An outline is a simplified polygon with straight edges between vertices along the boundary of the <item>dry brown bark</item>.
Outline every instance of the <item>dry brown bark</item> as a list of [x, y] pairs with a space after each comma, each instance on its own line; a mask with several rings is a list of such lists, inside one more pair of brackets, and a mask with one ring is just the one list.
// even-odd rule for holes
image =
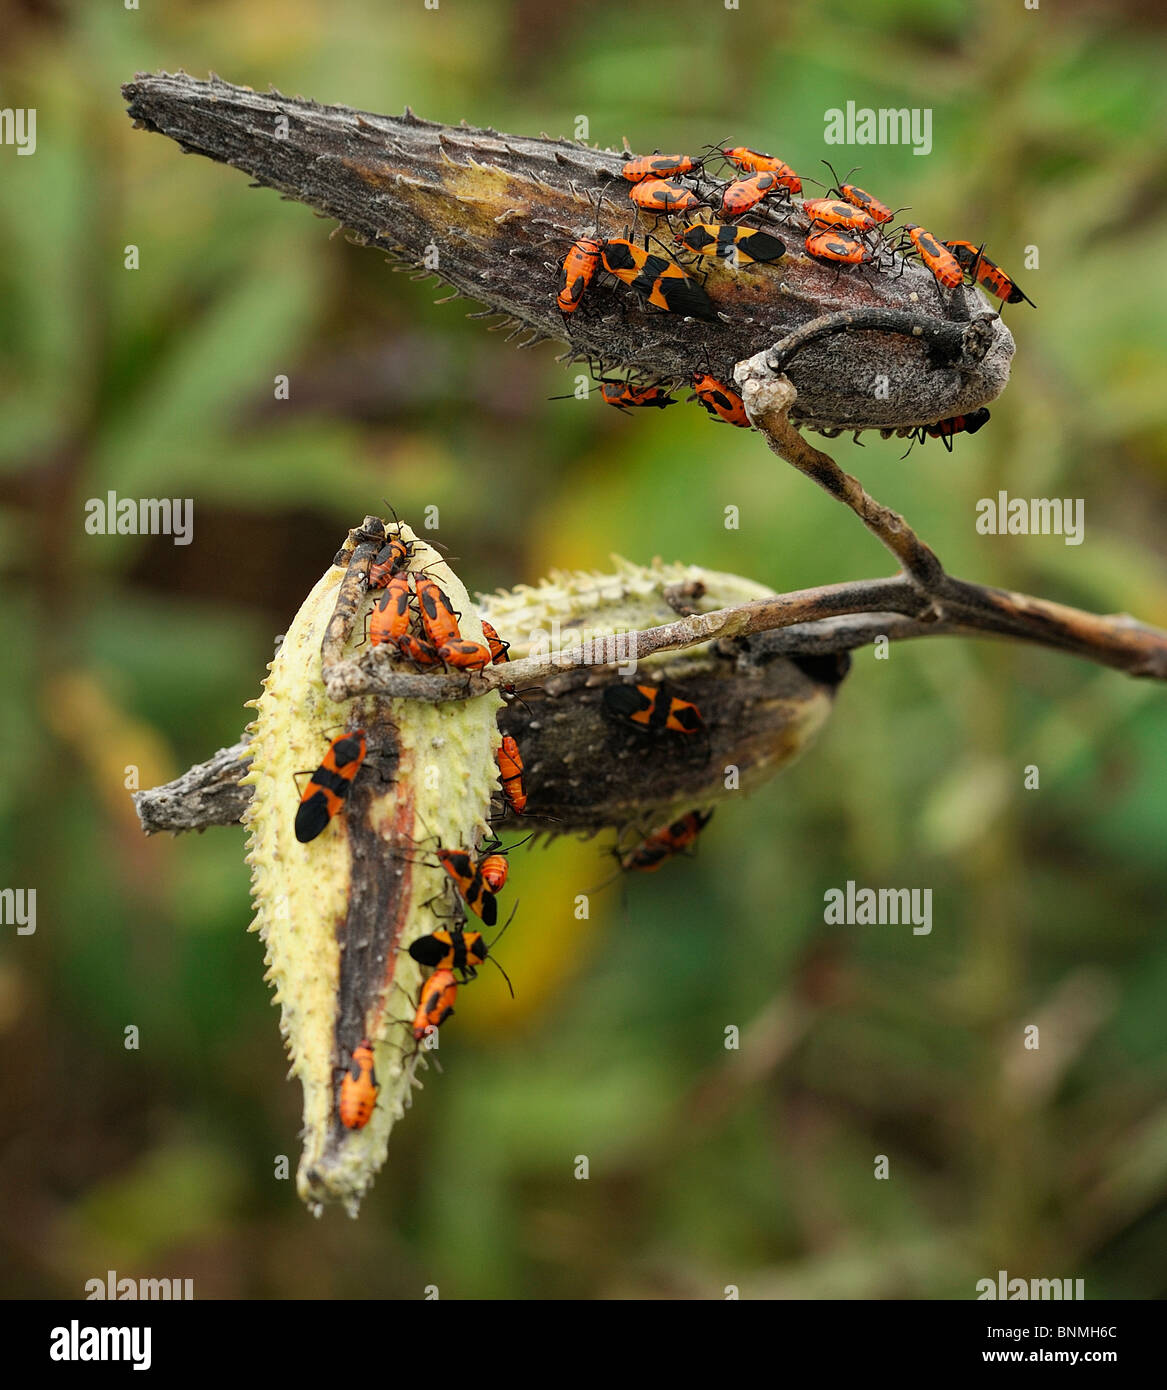
[[[675, 247], [666, 221], [633, 208], [620, 172], [627, 155], [570, 141], [439, 124], [406, 113], [392, 117], [176, 74], [141, 74], [123, 88], [130, 115], [140, 127], [165, 134], [183, 148], [245, 171], [253, 180], [336, 220], [356, 238], [449, 285], [455, 294], [478, 301], [522, 347], [549, 338], [567, 343], [569, 358], [593, 361], [602, 371], [626, 370], [641, 380], [687, 386], [695, 372], [708, 370], [729, 382], [736, 362], [775, 347], [797, 390], [796, 420], [823, 429], [908, 428], [956, 416], [992, 401], [1007, 384], [1014, 343], [1008, 329], [973, 288], [944, 292], [921, 264], [888, 254], [881, 269], [836, 268], [811, 259], [801, 249], [809, 224], [800, 199], [772, 202], [744, 220], [777, 234], [789, 247], [782, 262], [734, 269], [701, 257], [719, 321], [707, 324], [652, 308], [625, 287], [602, 275], [569, 319], [557, 310], [558, 267], [571, 241], [579, 235], [655, 234], [667, 248]], [[720, 182], [705, 178], [700, 189], [715, 203]]]

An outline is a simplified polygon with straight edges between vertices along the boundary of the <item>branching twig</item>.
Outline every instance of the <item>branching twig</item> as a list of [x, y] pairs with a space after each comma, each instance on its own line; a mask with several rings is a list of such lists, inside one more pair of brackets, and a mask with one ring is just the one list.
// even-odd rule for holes
[[229, 748], [219, 750], [212, 758], [191, 768], [180, 777], [163, 786], [137, 792], [133, 799], [143, 830], [147, 835], [165, 831], [175, 832], [238, 823], [251, 797], [251, 786], [239, 784], [239, 780], [249, 768], [248, 742], [245, 738]]
[[[487, 668], [481, 674], [428, 676], [403, 672], [392, 650], [382, 645], [355, 659], [340, 659], [367, 586], [368, 565], [377, 543], [359, 530], [321, 653], [328, 697], [339, 703], [365, 694], [443, 703], [472, 698], [498, 688], [526, 689], [572, 668], [626, 666], [656, 654], [764, 633], [784, 635], [771, 652], [821, 656], [856, 649], [882, 636], [896, 641], [938, 634], [993, 634], [1057, 649], [1134, 675], [1167, 681], [1167, 633], [1123, 615], [1101, 616], [1023, 594], [973, 584], [947, 575], [938, 557], [899, 514], [876, 501], [826, 454], [808, 444], [789, 419], [797, 390], [770, 365], [783, 354], [764, 353], [738, 365], [737, 376], [751, 420], [773, 451], [852, 509], [903, 566], [900, 575], [796, 591], [706, 613], [687, 614], [673, 622]], [[137, 794], [136, 803], [145, 832], [189, 829], [238, 821], [250, 792], [240, 786], [242, 742], [166, 786]]]
[[[445, 702], [475, 697], [492, 689], [513, 686], [520, 690], [570, 668], [622, 665], [659, 653], [685, 649], [709, 641], [797, 627], [789, 651], [838, 651], [854, 649], [883, 634], [894, 640], [940, 633], [996, 634], [1058, 649], [1135, 675], [1167, 680], [1167, 632], [1138, 623], [1127, 615], [1100, 616], [1022, 594], [972, 584], [947, 576], [934, 554], [896, 513], [875, 503], [854, 479], [839, 472], [846, 484], [836, 494], [853, 507], [872, 531], [912, 567], [908, 575], [818, 587], [684, 618], [666, 625], [489, 668], [479, 675], [424, 676], [403, 672], [389, 653], [378, 650], [331, 668], [326, 678], [329, 697], [338, 702], [364, 694]], [[811, 631], [821, 620], [860, 614], [867, 616], [859, 627]], [[914, 621], [907, 625], [871, 616], [896, 613]]]
[[775, 377], [757, 358], [743, 365], [747, 370], [737, 378], [749, 384], [743, 395], [752, 422], [762, 432], [772, 450], [855, 511], [865, 525], [893, 552], [905, 571], [926, 591], [944, 574], [941, 564], [930, 548], [919, 540], [902, 516], [872, 499], [856, 478], [843, 471], [828, 455], [810, 445], [789, 420], [789, 411], [798, 393], [786, 377]]
[[[686, 649], [712, 640], [742, 637], [843, 615], [878, 612], [899, 613], [916, 618], [929, 606], [917, 587], [897, 578], [838, 584], [798, 591], [719, 610], [683, 617], [672, 623], [599, 641], [490, 667], [478, 675], [423, 676], [403, 672], [392, 653], [379, 647], [354, 660], [333, 664], [324, 673], [330, 699], [339, 702], [367, 693], [393, 698], [414, 698], [440, 703], [474, 697], [496, 688], [514, 686], [522, 690], [562, 671], [580, 667], [621, 665], [642, 660], [657, 653]], [[846, 650], [846, 643], [831, 649]]]
[[[629, 649], [639, 656], [687, 647], [713, 638], [769, 632], [774, 655], [827, 655], [859, 649], [879, 638], [897, 641], [940, 635], [1001, 635], [1053, 647], [1137, 675], [1167, 680], [1167, 634], [1121, 615], [1101, 617], [1019, 594], [987, 589], [943, 576], [945, 615], [926, 618], [917, 615], [936, 612], [935, 602], [910, 579], [894, 578], [802, 591], [628, 635]], [[237, 785], [245, 767], [246, 741], [241, 741], [168, 785], [136, 793], [135, 804], [145, 832], [179, 831], [238, 822], [250, 798], [250, 787]], [[489, 669], [480, 677], [435, 677], [405, 674], [381, 660], [350, 663], [341, 678], [362, 692], [439, 701], [465, 698], [511, 683], [521, 690], [557, 672], [587, 663], [582, 652], [564, 651], [551, 658], [532, 658]], [[838, 607], [844, 590], [858, 603], [861, 593], [880, 609]], [[836, 615], [806, 621], [799, 615], [833, 610]], [[369, 675], [361, 670], [365, 663], [374, 668]]]
[[982, 314], [967, 322], [940, 320], [926, 313], [882, 308], [864, 308], [836, 312], [820, 316], [803, 325], [776, 344], [766, 355], [767, 366], [774, 373], [783, 372], [798, 353], [821, 339], [843, 332], [886, 332], [919, 339], [926, 348], [930, 364], [937, 367], [961, 364], [967, 368], [982, 360], [992, 345], [997, 314]]
[[789, 412], [798, 394], [787, 378], [774, 375], [767, 353], [740, 364], [736, 374], [750, 418], [774, 452], [851, 508], [869, 529], [899, 560], [918, 601], [916, 607], [896, 605], [896, 611], [945, 623], [947, 631], [989, 632], [1052, 647], [1137, 675], [1167, 681], [1167, 633], [1138, 622], [1127, 615], [1100, 616], [1038, 598], [966, 582], [947, 575], [938, 558], [900, 515], [876, 502], [855, 478], [843, 471], [828, 455], [810, 446], [790, 421]]

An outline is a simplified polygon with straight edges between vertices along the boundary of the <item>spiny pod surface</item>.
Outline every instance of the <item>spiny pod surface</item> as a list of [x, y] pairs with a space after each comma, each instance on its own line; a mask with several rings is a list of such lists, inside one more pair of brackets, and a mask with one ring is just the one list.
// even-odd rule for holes
[[[446, 704], [363, 696], [338, 704], [328, 699], [321, 676], [321, 648], [343, 586], [354, 582], [347, 562], [376, 519], [369, 517], [304, 601], [269, 668], [250, 731], [252, 798], [246, 816], [255, 915], [292, 1068], [303, 1089], [303, 1149], [296, 1182], [301, 1197], [317, 1214], [325, 1203], [341, 1202], [352, 1215], [385, 1158], [390, 1132], [411, 1098], [418, 1053], [409, 1028], [422, 974], [406, 949], [413, 940], [448, 925], [461, 908], [433, 852], [437, 846], [475, 849], [486, 836], [491, 797], [498, 792], [496, 694]], [[318, 767], [333, 738], [357, 727], [365, 731], [368, 751], [343, 805], [316, 839], [300, 844], [293, 830], [300, 795], [294, 774]], [[337, 1102], [343, 1071], [363, 1038], [371, 1040], [380, 1092], [371, 1117], [361, 1129], [344, 1127]], [[438, 553], [403, 525], [400, 537], [411, 545], [410, 570], [425, 569], [450, 597], [465, 637], [482, 641], [481, 624], [466, 590]], [[360, 646], [371, 597], [363, 593], [342, 656]]]
[[[768, 634], [730, 642], [708, 642], [688, 650], [657, 653], [632, 665], [573, 669], [545, 679], [500, 713], [501, 730], [516, 739], [524, 766], [527, 800], [523, 824], [550, 834], [658, 826], [689, 810], [748, 793], [789, 763], [811, 743], [832, 712], [836, 692], [850, 666], [848, 656], [802, 657], [779, 654]], [[556, 572], [539, 584], [479, 597], [480, 612], [511, 645], [514, 659], [578, 647], [600, 660], [622, 661], [617, 636], [674, 622], [680, 614], [708, 612], [773, 596], [770, 589], [742, 577], [681, 564], [634, 565], [616, 558], [614, 573]], [[705, 726], [699, 737], [653, 736], [612, 719], [605, 707], [605, 691], [621, 680], [695, 703]]]
[[[421, 278], [435, 277], [485, 308], [522, 347], [544, 339], [565, 341], [569, 358], [629, 372], [639, 383], [688, 387], [699, 371], [729, 383], [735, 365], [827, 315], [877, 309], [920, 316], [924, 338], [888, 331], [839, 332], [807, 344], [786, 366], [799, 395], [791, 417], [819, 429], [908, 428], [960, 415], [990, 402], [1006, 387], [1014, 345], [1012, 335], [975, 287], [942, 288], [919, 259], [904, 259], [880, 230], [867, 234], [880, 248], [866, 267], [818, 261], [802, 249], [813, 226], [800, 198], [776, 188], [745, 215], [791, 249], [774, 265], [735, 266], [714, 258], [698, 277], [678, 265], [672, 223], [631, 203], [622, 170], [629, 155], [566, 140], [509, 135], [490, 129], [445, 125], [413, 115], [387, 116], [176, 74], [141, 74], [123, 88], [130, 116], [142, 127], [165, 134], [189, 151], [223, 162], [336, 220], [360, 241], [384, 250]], [[625, 258], [651, 254], [652, 272], [638, 278], [599, 274], [569, 315], [558, 304], [562, 261], [579, 238], [625, 239], [633, 243]], [[707, 206], [705, 219], [716, 215], [725, 185], [708, 167], [685, 176]], [[929, 331], [983, 319], [959, 349], [938, 356]], [[655, 279], [666, 264], [672, 279]]]

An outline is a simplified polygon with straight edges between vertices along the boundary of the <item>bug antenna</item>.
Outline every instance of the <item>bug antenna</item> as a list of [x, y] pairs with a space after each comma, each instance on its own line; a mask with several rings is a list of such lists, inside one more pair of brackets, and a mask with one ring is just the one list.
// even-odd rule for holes
[[695, 162], [704, 175], [706, 162], [714, 157], [718, 157], [725, 161], [724, 140], [709, 143], [701, 147], [705, 152], [701, 158]]
[[623, 175], [613, 175], [607, 181], [597, 192], [596, 213], [595, 227], [597, 236], [599, 229], [599, 221], [601, 213], [603, 200], [609, 189], [614, 184], [619, 184], [622, 180]]
[[[615, 873], [594, 887], [586, 890], [587, 896], [591, 896], [602, 891], [615, 882], [623, 875], [623, 868], [622, 863]], [[618, 847], [614, 846], [609, 852], [619, 863], [620, 859], [620, 855]]]
[[859, 172], [862, 166], [853, 166], [844, 177], [844, 179], [840, 179], [830, 162], [824, 158], [820, 162], [824, 163], [830, 172], [835, 182], [833, 186], [841, 198], [842, 194], [842, 186], [845, 179], [849, 179], [854, 172]]
[[594, 210], [593, 237], [599, 237], [599, 226], [602, 213], [602, 207], [605, 194], [612, 182], [617, 181], [615, 176], [604, 185], [596, 191]]
[[433, 838], [438, 841], [440, 847], [440, 836], [429, 830], [428, 824], [419, 809], [414, 812], [427, 831], [427, 838]]
[[461, 557], [444, 555], [440, 559], [433, 561], [428, 565], [419, 569], [409, 571], [409, 573], [416, 574], [427, 574], [429, 569], [456, 561]]
[[435, 866], [424, 860], [413, 859], [404, 854], [398, 853], [394, 853], [391, 857], [399, 861], [415, 867], [426, 867], [433, 868]]
[[[500, 695], [508, 704], [516, 701], [522, 705], [529, 715], [533, 714], [531, 709], [513, 682], [498, 687]], [[537, 685], [524, 687], [524, 691], [535, 690], [543, 690], [543, 686]]]
[[512, 983], [509, 976], [505, 970], [492, 955], [487, 957], [495, 966], [503, 977], [507, 985], [511, 998], [515, 999], [515, 994]]
[[645, 240], [646, 246], [650, 239], [656, 243], [665, 254], [670, 261], [672, 260], [672, 254], [671, 249], [656, 236], [655, 233], [646, 233]]
[[490, 944], [488, 949], [493, 950], [495, 946], [509, 927], [514, 919], [520, 900], [516, 900], [506, 921], [503, 926], [498, 932]]

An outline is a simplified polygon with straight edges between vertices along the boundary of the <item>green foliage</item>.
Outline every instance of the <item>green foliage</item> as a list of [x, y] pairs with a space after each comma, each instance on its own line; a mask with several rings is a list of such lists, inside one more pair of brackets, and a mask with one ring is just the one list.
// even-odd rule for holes
[[[571, 898], [610, 872], [598, 842], [514, 856], [521, 917], [500, 950], [520, 998], [488, 973], [461, 997], [440, 1055], [358, 1223], [307, 1220], [276, 1156], [296, 1157], [297, 1109], [249, 921], [242, 832], [143, 843], [129, 810], [124, 767], [159, 782], [237, 736], [273, 643], [351, 525], [386, 496], [407, 520], [434, 503], [462, 574], [483, 589], [538, 579], [547, 569], [664, 555], [792, 588], [886, 571], [886, 557], [849, 514], [772, 459], [753, 436], [710, 423], [694, 405], [640, 419], [555, 396], [573, 385], [548, 348], [518, 354], [339, 236], [304, 210], [128, 126], [118, 84], [163, 63], [367, 108], [568, 134], [586, 113], [593, 141], [687, 150], [727, 137], [775, 151], [812, 176], [823, 154], [942, 235], [983, 239], [1040, 304], [1006, 310], [1018, 343], [1013, 382], [984, 431], [954, 449], [837, 440], [835, 457], [910, 518], [955, 574], [1167, 624], [1163, 262], [1167, 231], [1152, 189], [1162, 121], [1162, 29], [1115, 13], [925, 5], [670, 6], [630, 37], [626, 8], [601, 2], [567, 14], [521, 0], [387, 16], [379, 2], [27, 7], [6, 38], [6, 101], [38, 106], [38, 152], [8, 161], [0, 189], [0, 543], [3, 547], [1, 881], [39, 888], [37, 935], [5, 938], [0, 974], [4, 1107], [23, 1130], [1, 1173], [27, 1214], [8, 1296], [78, 1296], [90, 1276], [197, 1274], [197, 1296], [444, 1296], [722, 1296], [966, 1296], [992, 1272], [1085, 1277], [1089, 1296], [1162, 1296], [1167, 1278], [1159, 1200], [1167, 1151], [1162, 928], [1167, 807], [1163, 691], [1055, 655], [949, 638], [859, 655], [817, 749], [752, 801], [720, 811], [695, 858], [594, 898], [591, 922], [573, 921]], [[824, 147], [821, 111], [845, 103], [933, 107], [935, 152]], [[975, 503], [998, 491], [1086, 498], [1086, 543], [976, 535]], [[118, 493], [195, 498], [195, 544], [85, 535], [84, 500]], [[823, 892], [846, 883], [933, 888], [933, 931], [823, 925]], [[1037, 1021], [1043, 1051], [1021, 1052], [1021, 1028]], [[291, 400], [273, 399], [275, 374], [291, 376]], [[727, 1024], [742, 1028], [742, 1051], [722, 1047]]]

